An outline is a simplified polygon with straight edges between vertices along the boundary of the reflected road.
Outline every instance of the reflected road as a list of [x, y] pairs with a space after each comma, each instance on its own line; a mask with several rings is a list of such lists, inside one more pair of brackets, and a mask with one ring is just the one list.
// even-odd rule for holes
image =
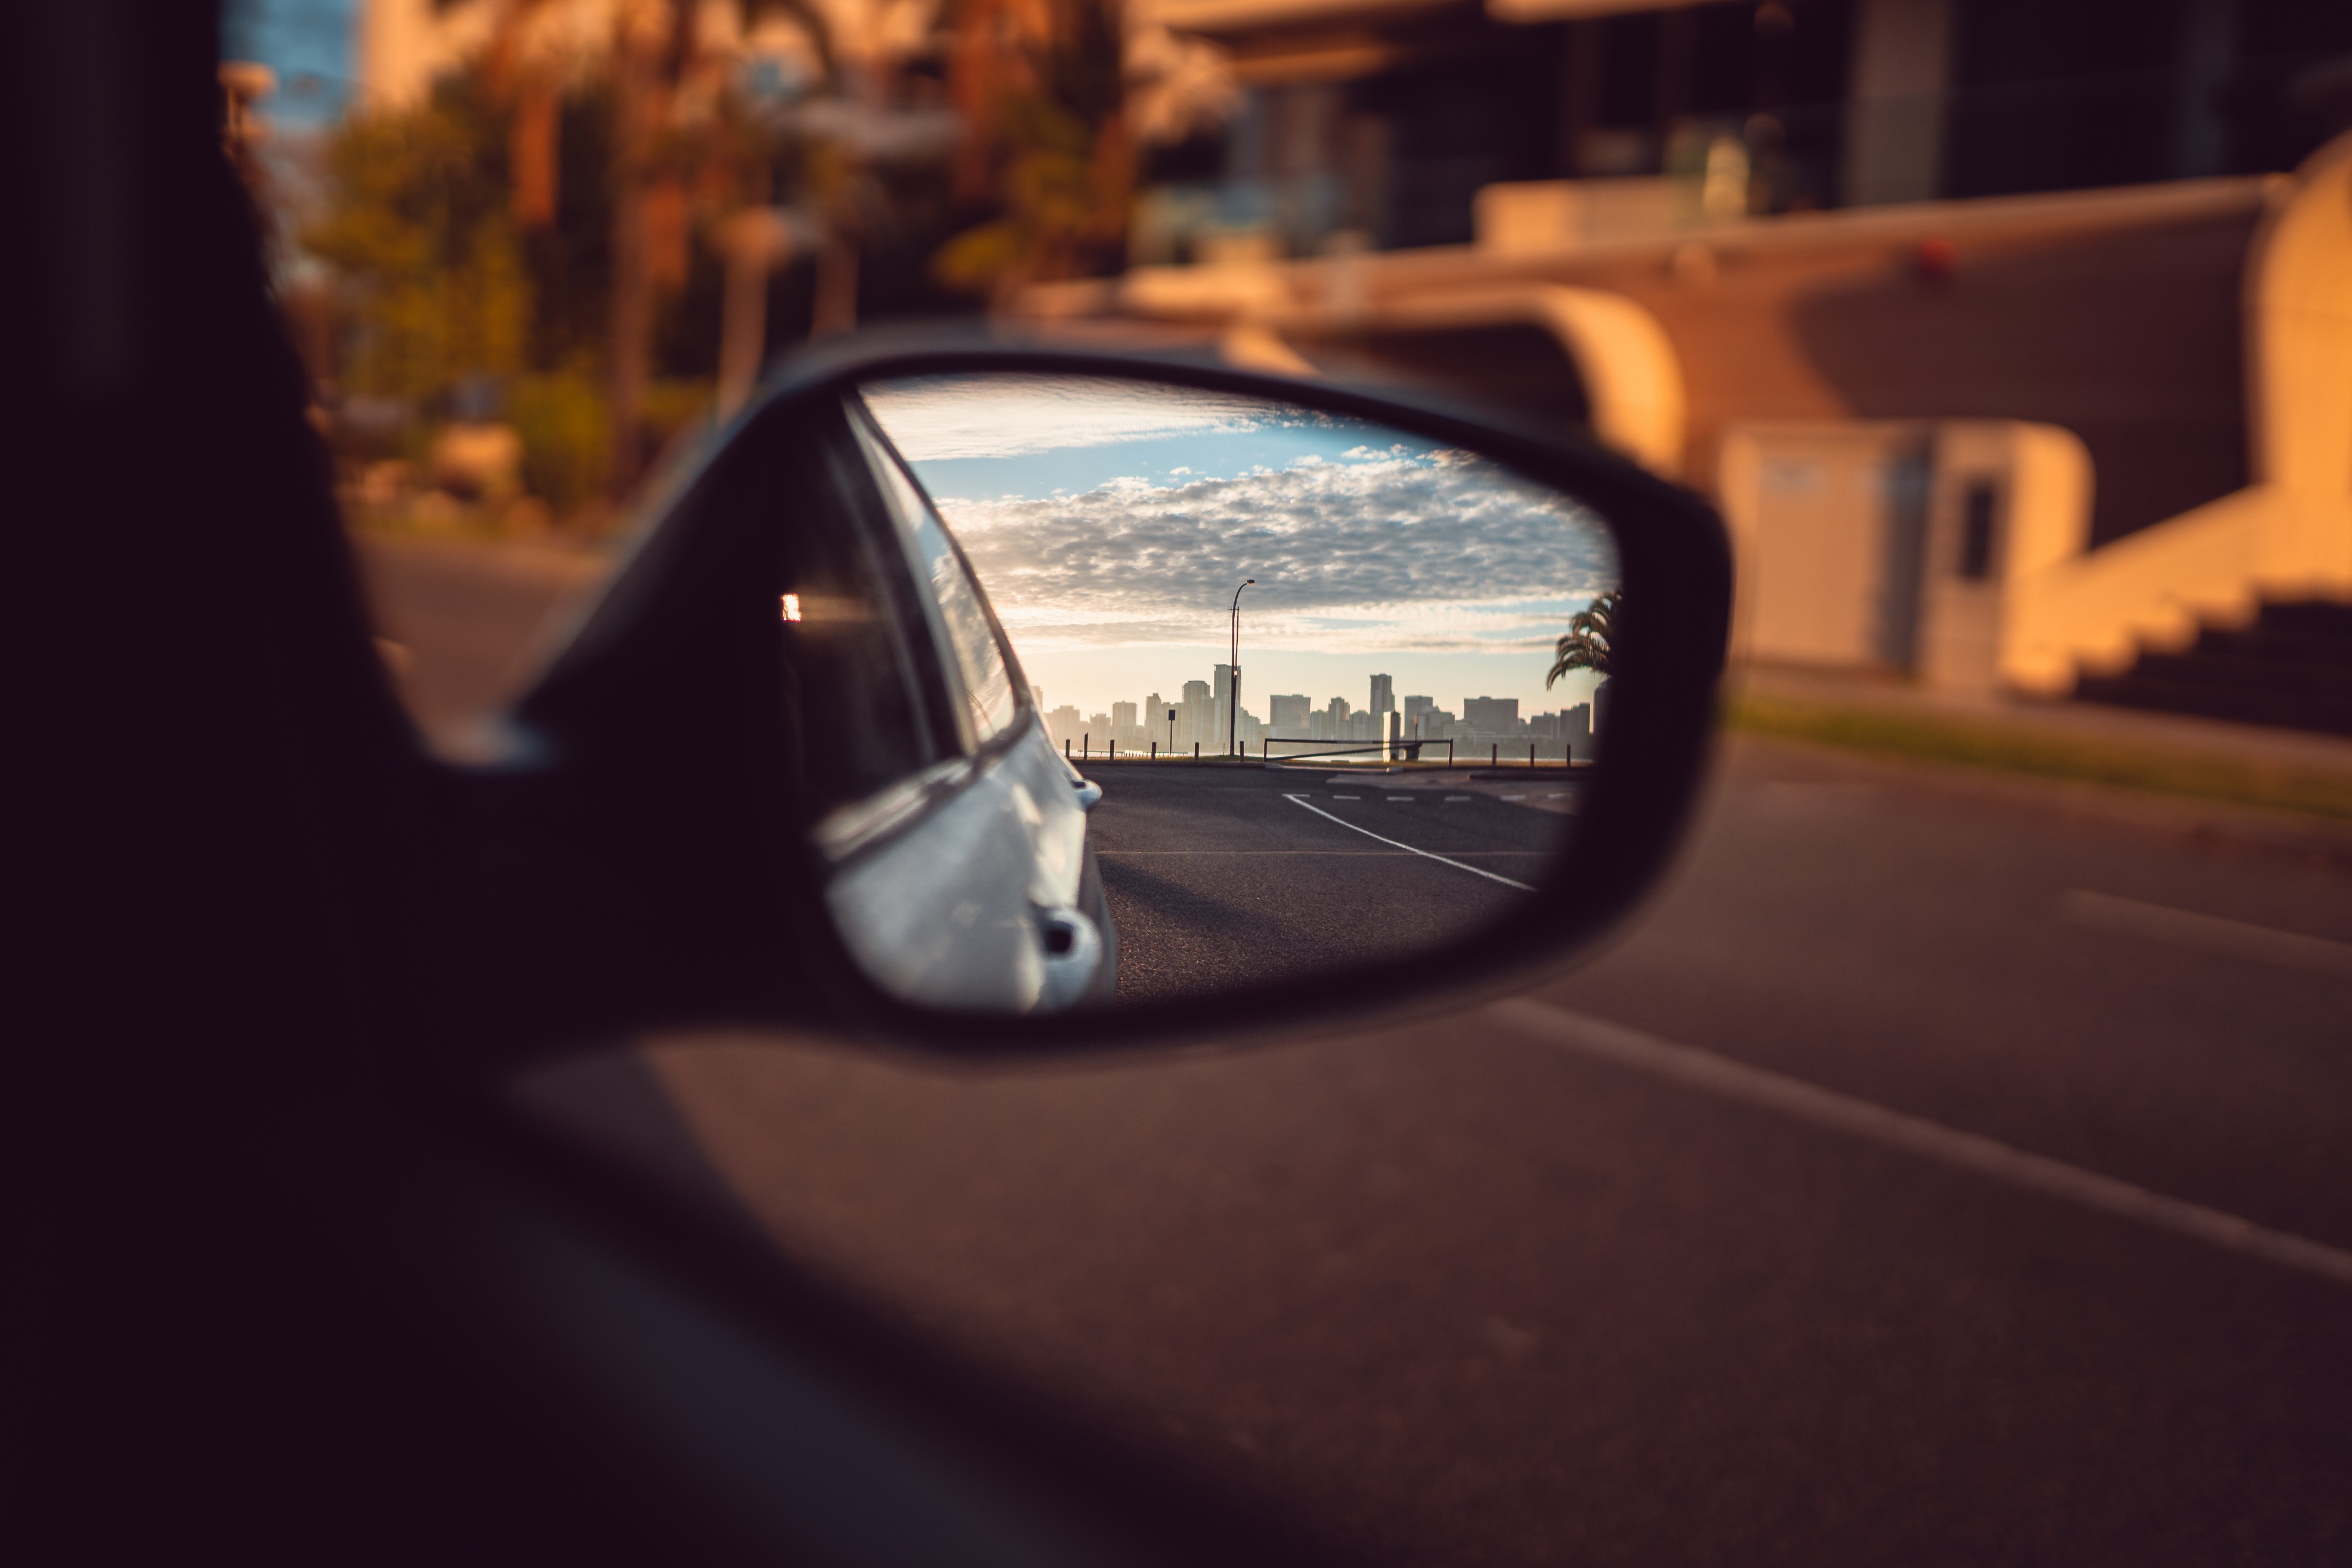
[[1098, 762], [1083, 769], [1105, 792], [1088, 824], [1120, 942], [1118, 994], [1122, 1000], [1163, 999], [1230, 991], [1244, 984], [1299, 980], [1423, 951], [1501, 917], [1539, 877], [1575, 819], [1567, 811], [1581, 786], [1548, 769], [1517, 780], [1468, 770], [1397, 774], [1236, 765]]

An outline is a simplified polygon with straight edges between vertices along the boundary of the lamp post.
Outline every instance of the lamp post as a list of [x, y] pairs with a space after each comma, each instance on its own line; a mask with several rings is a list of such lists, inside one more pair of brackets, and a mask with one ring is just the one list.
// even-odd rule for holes
[[1238, 662], [1238, 603], [1242, 590], [1255, 584], [1255, 579], [1246, 580], [1235, 589], [1231, 610], [1231, 657], [1228, 700], [1228, 756], [1237, 754], [1237, 722], [1240, 700], [1241, 671]]

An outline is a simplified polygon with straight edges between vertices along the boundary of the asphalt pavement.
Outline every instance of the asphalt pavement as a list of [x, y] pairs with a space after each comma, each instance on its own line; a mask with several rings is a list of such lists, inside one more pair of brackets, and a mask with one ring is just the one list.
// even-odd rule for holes
[[[960, 1073], [784, 1034], [656, 1038], [639, 1047], [709, 1172], [778, 1240], [903, 1315], [1189, 1468], [1281, 1503], [1376, 1560], [1404, 1563], [2340, 1563], [2352, 1558], [2352, 867], [2326, 836], [2239, 832], [2207, 810], [1749, 741], [1728, 745], [1678, 871], [1608, 951], [1520, 990], [1274, 1040], [1204, 1034], [1204, 1047], [1018, 1071]], [[656, 1172], [664, 1154], [592, 1110], [613, 1064], [588, 1055], [521, 1085], [525, 1100]], [[388, 621], [429, 619], [391, 594]]]
[[1508, 915], [1573, 831], [1572, 803], [1582, 786], [1548, 769], [1511, 781], [1462, 770], [1398, 772], [1129, 762], [1091, 763], [1083, 771], [1105, 790], [1088, 822], [1119, 940], [1119, 1000], [1148, 1001], [1206, 996], [1252, 984], [1300, 984], [1452, 942]]

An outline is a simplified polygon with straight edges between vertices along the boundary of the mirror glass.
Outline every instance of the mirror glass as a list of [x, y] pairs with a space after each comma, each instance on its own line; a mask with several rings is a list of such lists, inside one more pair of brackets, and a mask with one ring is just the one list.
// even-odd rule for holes
[[816, 834], [834, 864], [829, 902], [853, 955], [887, 990], [927, 1005], [1022, 1012], [1165, 1001], [1196, 1005], [1259, 985], [1307, 985], [1452, 943], [1510, 915], [1564, 849], [1606, 742], [1610, 627], [1619, 599], [1611, 530], [1591, 509], [1472, 453], [1402, 431], [1304, 407], [1142, 382], [987, 373], [866, 384], [845, 412], [895, 537], [878, 555], [904, 576], [910, 666], [939, 684], [956, 731], [922, 771], [829, 815]]

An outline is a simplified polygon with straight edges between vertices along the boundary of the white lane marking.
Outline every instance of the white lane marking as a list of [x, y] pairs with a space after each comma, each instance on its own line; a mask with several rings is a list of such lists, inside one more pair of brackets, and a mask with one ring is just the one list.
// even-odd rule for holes
[[1537, 889], [1528, 884], [1383, 837], [1322, 810], [1301, 795], [1286, 794], [1284, 798], [1328, 820], [1397, 848], [1459, 868], [1476, 876], [1521, 890], [1532, 893]]
[[1523, 800], [1528, 797], [1523, 794], [1505, 794], [1498, 797], [1504, 800]]
[[1383, 798], [1389, 803], [1411, 803], [1414, 797], [1408, 795], [1390, 795]]
[[2352, 979], [2352, 944], [2297, 933], [2090, 890], [2074, 889], [2062, 896], [2059, 906], [2064, 918], [2083, 926], [2244, 960]]
[[1467, 795], [1449, 795], [1443, 797], [1444, 801], [1450, 803], [1456, 802], [1469, 802], [1475, 797]]
[[1546, 1044], [1963, 1169], [2021, 1188], [2351, 1286], [2352, 1251], [2267, 1227], [2217, 1209], [2166, 1195], [2124, 1181], [1705, 1051], [1528, 998], [1514, 998], [1489, 1005], [1498, 1020]]
[[[1359, 795], [1339, 795], [1336, 794], [1331, 797], [1337, 800], [1359, 800], [1362, 798]], [[1299, 799], [1303, 797], [1294, 795], [1287, 798]]]

